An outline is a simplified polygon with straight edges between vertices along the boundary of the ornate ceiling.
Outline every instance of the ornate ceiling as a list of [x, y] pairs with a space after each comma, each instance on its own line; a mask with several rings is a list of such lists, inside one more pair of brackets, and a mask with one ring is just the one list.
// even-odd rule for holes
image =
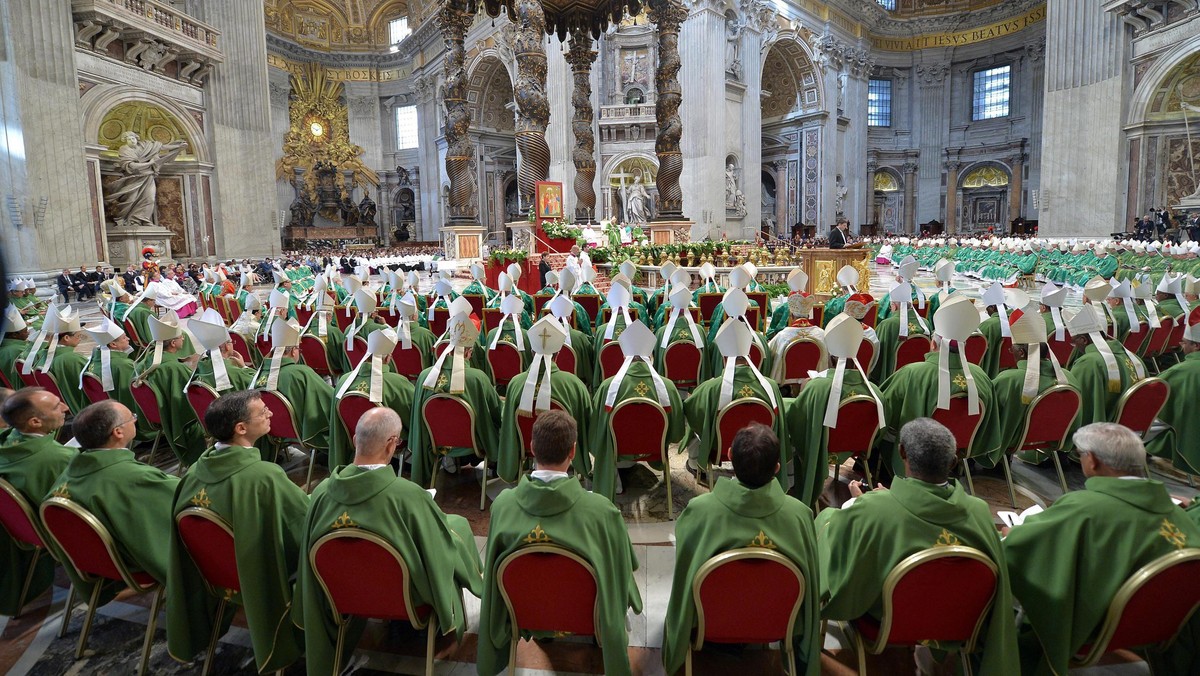
[[893, 16], [901, 18], [905, 17], [926, 16], [930, 15], [979, 11], [1002, 3], [1006, 0], [895, 0], [896, 9], [892, 11]]
[[312, 49], [341, 52], [366, 51], [379, 51], [389, 47], [388, 24], [392, 19], [408, 16], [412, 28], [418, 25], [430, 0], [264, 0], [267, 31]]

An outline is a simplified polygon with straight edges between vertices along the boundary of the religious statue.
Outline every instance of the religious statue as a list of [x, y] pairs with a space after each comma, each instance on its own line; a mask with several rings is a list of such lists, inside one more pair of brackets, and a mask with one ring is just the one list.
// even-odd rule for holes
[[627, 210], [627, 222], [632, 223], [646, 223], [648, 219], [648, 206], [649, 196], [642, 182], [642, 175], [635, 176], [633, 184], [629, 186], [626, 200]]
[[735, 76], [740, 78], [741, 72], [741, 64], [739, 52], [740, 35], [743, 27], [737, 20], [731, 11], [726, 14], [727, 41], [726, 70]]
[[291, 215], [291, 225], [297, 227], [311, 227], [317, 210], [317, 205], [311, 198], [308, 193], [304, 188], [302, 182], [297, 181], [295, 185], [296, 189], [296, 196], [289, 208]]
[[397, 165], [396, 170], [398, 177], [398, 181], [400, 185], [411, 185], [411, 177], [409, 171], [402, 166]]
[[734, 197], [733, 210], [737, 216], [742, 217], [748, 213], [745, 196], [741, 190], [737, 190]]
[[849, 190], [847, 186], [842, 181], [840, 176], [838, 176], [836, 181], [835, 194], [835, 211], [838, 216], [843, 215], [846, 200]]
[[124, 174], [112, 185], [112, 191], [106, 198], [116, 216], [115, 221], [116, 225], [148, 226], [155, 225], [156, 199], [156, 179], [163, 164], [171, 161], [187, 147], [186, 141], [178, 141], [167, 144], [149, 140], [142, 141], [135, 132], [128, 131], [120, 136], [123, 144], [118, 150], [117, 165]]
[[738, 187], [736, 178], [735, 167], [733, 163], [728, 163], [725, 173], [725, 202], [727, 208], [733, 208], [735, 203], [735, 196], [738, 192]]
[[377, 214], [377, 205], [370, 197], [369, 191], [365, 190], [364, 198], [358, 205], [360, 216], [360, 224], [369, 227], [376, 227], [375, 218]]
[[342, 218], [344, 227], [352, 227], [358, 225], [360, 214], [358, 206], [354, 204], [348, 192], [342, 198], [339, 208]]

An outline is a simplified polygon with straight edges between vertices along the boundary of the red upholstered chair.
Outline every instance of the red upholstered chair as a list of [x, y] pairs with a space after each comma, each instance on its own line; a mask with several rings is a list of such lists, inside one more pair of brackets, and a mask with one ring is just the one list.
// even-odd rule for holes
[[[534, 410], [532, 415], [522, 415], [518, 413], [516, 417], [517, 429], [517, 434], [519, 442], [520, 462], [519, 466], [524, 468], [526, 463], [532, 456], [531, 442], [532, 440], [532, 428], [534, 423], [539, 415], [540, 411]], [[564, 410], [558, 402], [551, 399], [550, 406], [550, 410]]]
[[247, 366], [260, 364], [264, 355], [259, 352], [257, 346], [253, 343], [249, 341], [241, 334], [234, 332], [230, 332], [229, 335], [235, 352], [239, 354]]
[[[77, 660], [83, 657], [99, 598], [104, 587], [103, 580], [111, 580], [123, 583], [137, 594], [154, 593], [138, 671], [139, 676], [146, 673], [164, 587], [147, 573], [130, 569], [119, 553], [118, 546], [105, 526], [92, 514], [77, 503], [62, 497], [50, 497], [41, 504], [40, 513], [46, 533], [66, 558], [65, 565], [70, 565], [84, 581], [95, 581], [75, 655]], [[64, 625], [69, 622], [70, 601], [67, 616], [63, 618]]]
[[970, 492], [974, 494], [973, 483], [967, 461], [972, 455], [974, 438], [983, 420], [983, 415], [986, 409], [984, 402], [979, 401], [979, 412], [971, 416], [968, 411], [968, 397], [966, 393], [961, 393], [951, 396], [949, 409], [934, 408], [931, 417], [949, 429], [954, 436], [960, 465], [964, 471]]
[[876, 357], [876, 348], [875, 344], [867, 340], [863, 340], [860, 344], [856, 357], [865, 372], [869, 374], [873, 368]]
[[987, 350], [988, 344], [987, 338], [982, 333], [975, 333], [967, 337], [965, 342], [964, 353], [968, 362], [976, 365], [980, 365]]
[[202, 427], [207, 431], [205, 424], [205, 415], [209, 406], [218, 399], [220, 395], [215, 389], [200, 381], [194, 380], [187, 385], [185, 390], [185, 394], [188, 401]]
[[614, 406], [609, 418], [609, 433], [614, 453], [614, 462], [622, 459], [638, 461], [660, 461], [663, 465], [663, 479], [666, 489], [669, 520], [673, 518], [673, 501], [667, 436], [669, 421], [667, 413], [655, 399], [633, 397], [619, 402]]
[[[756, 292], [747, 292], [746, 294], [749, 300], [754, 301], [757, 305], [751, 307], [747, 314], [747, 319], [751, 321], [751, 325], [759, 332], [765, 332], [766, 328], [765, 323], [761, 320], [769, 316], [770, 312], [769, 297], [767, 292], [760, 291]], [[756, 313], [754, 317], [750, 317], [750, 310]]]
[[34, 372], [26, 373], [24, 371], [25, 360], [18, 359], [14, 361], [14, 365], [22, 381], [21, 385], [24, 387], [39, 387]]
[[[18, 618], [28, 598], [28, 594], [40, 558], [46, 552], [45, 539], [38, 521], [34, 515], [34, 510], [21, 492], [4, 479], [0, 477], [0, 525], [19, 549], [34, 551], [33, 558], [30, 560], [13, 618]], [[6, 574], [16, 575], [18, 571], [9, 569]]]
[[1170, 396], [1170, 385], [1160, 378], [1144, 378], [1131, 386], [1121, 395], [1113, 421], [1130, 429], [1140, 436], [1144, 436]]
[[999, 357], [999, 370], [1005, 370], [1017, 367], [1017, 361], [1011, 350], [1012, 346], [1012, 339], [1007, 337], [1002, 337], [1001, 341]]
[[672, 381], [679, 389], [690, 389], [695, 387], [699, 384], [701, 371], [703, 363], [703, 354], [699, 347], [689, 340], [681, 340], [669, 344], [663, 354], [663, 378]]
[[144, 348], [148, 343], [148, 337], [143, 337], [138, 334], [136, 325], [130, 319], [123, 319], [122, 324], [123, 328], [131, 343], [136, 348]]
[[582, 307], [592, 323], [594, 324], [599, 316], [600, 308], [603, 300], [599, 295], [593, 294], [578, 294], [571, 297], [571, 299]]
[[[159, 444], [164, 437], [161, 414], [159, 407], [157, 391], [149, 384], [139, 379], [133, 381], [130, 386], [130, 392], [138, 409], [135, 413], [138, 413], [145, 426], [154, 431], [155, 435], [150, 453], [145, 462], [151, 465]], [[181, 464], [180, 475], [184, 472]]]
[[[288, 442], [295, 442], [303, 448], [307, 448], [302, 438], [300, 425], [295, 415], [293, 406], [289, 400], [276, 391], [264, 389], [260, 391], [262, 400], [272, 414], [268, 437], [278, 449]], [[305, 487], [306, 492], [311, 491], [312, 475], [315, 464], [316, 452], [314, 447], [309, 450], [309, 463]]]
[[332, 377], [334, 373], [328, 358], [328, 354], [325, 342], [315, 335], [303, 335], [300, 339], [299, 349], [302, 363], [308, 366], [318, 375], [324, 377]]
[[692, 651], [703, 649], [705, 643], [770, 643], [778, 641], [783, 653], [785, 673], [795, 674], [795, 661], [792, 637], [794, 633], [796, 620], [804, 598], [806, 581], [796, 564], [778, 552], [758, 547], [747, 547], [721, 553], [707, 560], [696, 573], [690, 592], [693, 597], [696, 613], [693, 637], [689, 644], [684, 673], [690, 676], [692, 672]]
[[1066, 369], [1073, 355], [1074, 347], [1070, 339], [1068, 333], [1065, 340], [1059, 341], [1055, 339], [1054, 329], [1052, 327], [1049, 332], [1047, 343], [1050, 349], [1055, 355], [1061, 365]]
[[483, 317], [484, 308], [486, 304], [486, 300], [484, 296], [480, 294], [462, 294], [462, 297], [470, 303], [471, 307], [471, 314], [472, 314], [479, 318]]
[[1181, 320], [1175, 322], [1171, 332], [1167, 339], [1164, 352], [1167, 354], [1174, 353], [1181, 348], [1184, 330], [1188, 327], [1186, 321]]
[[398, 311], [394, 314], [388, 309], [383, 309], [381, 305], [378, 317], [382, 322], [393, 329], [397, 327], [402, 317]]
[[931, 342], [928, 336], [920, 335], [911, 335], [899, 343], [896, 350], [896, 356], [895, 371], [899, 371], [903, 367], [909, 364], [922, 362], [931, 348]]
[[[508, 674], [516, 674], [516, 654], [522, 631], [563, 632], [580, 635], [597, 636], [599, 606], [596, 601], [598, 586], [595, 570], [589, 563], [573, 551], [551, 544], [532, 544], [518, 549], [503, 559], [497, 568], [498, 588], [507, 609], [512, 631]], [[554, 603], [545, 603], [546, 582], [554, 580], [555, 596]]]
[[815, 326], [819, 327], [824, 325], [824, 304], [817, 304], [813, 306], [811, 323]]
[[807, 380], [809, 371], [817, 370], [820, 364], [827, 356], [823, 342], [804, 337], [793, 340], [786, 348], [782, 356], [784, 363], [783, 378], [779, 385], [802, 383]]
[[19, 388], [12, 383], [10, 383], [8, 379], [2, 371], [0, 371], [0, 385], [8, 389], [15, 390]]
[[302, 305], [297, 305], [295, 309], [296, 313], [296, 319], [300, 326], [306, 326], [312, 318], [315, 311]]
[[43, 373], [40, 369], [34, 368], [33, 375], [36, 385], [43, 388], [61, 400], [66, 401], [63, 397], [56, 379], [52, 373]]
[[413, 382], [424, 368], [424, 356], [415, 345], [409, 349], [405, 349], [402, 343], [398, 342], [392, 353], [392, 364], [395, 372]]
[[273, 350], [273, 346], [271, 338], [270, 331], [265, 334], [261, 333], [261, 332], [255, 335], [253, 344], [257, 352], [265, 358], [269, 356]]
[[615, 339], [604, 344], [597, 355], [597, 362], [600, 368], [600, 373], [596, 382], [602, 382], [606, 379], [615, 375], [620, 368], [624, 360], [624, 354], [619, 344]]
[[449, 317], [449, 309], [442, 307], [432, 309], [432, 316], [428, 321], [428, 325], [430, 330], [435, 336], [440, 338], [445, 332]]
[[351, 369], [359, 364], [362, 360], [368, 354], [366, 341], [364, 336], [355, 335], [353, 338], [345, 343], [345, 350], [348, 362]]
[[81, 374], [82, 390], [90, 403], [98, 403], [109, 399], [108, 393], [104, 391], [101, 377], [86, 371]]
[[959, 545], [935, 547], [910, 555], [894, 567], [885, 579], [883, 591], [883, 618], [877, 619], [866, 615], [850, 622], [853, 627], [860, 674], [866, 675], [866, 653], [879, 654], [890, 646], [914, 646], [930, 642], [963, 644], [960, 652], [966, 673], [971, 673], [966, 655], [974, 650], [976, 641], [994, 600], [998, 577], [998, 566], [980, 550]]
[[697, 296], [697, 303], [700, 309], [700, 314], [703, 322], [706, 326], [711, 322], [716, 306], [721, 303], [724, 293], [702, 293]]
[[751, 343], [749, 354], [749, 359], [761, 372], [764, 359], [764, 353], [758, 342], [755, 341]]
[[769, 402], [752, 397], [745, 397], [733, 400], [718, 412], [716, 418], [716, 441], [712, 455], [709, 460], [710, 467], [707, 473], [710, 491], [715, 483], [714, 476], [718, 467], [721, 463], [731, 459], [730, 453], [733, 440], [738, 432], [752, 423], [760, 423], [770, 427], [775, 421], [776, 412], [771, 409]]
[[554, 363], [558, 366], [561, 371], [571, 373], [578, 376], [578, 357], [573, 347], [568, 345], [564, 345], [554, 357]]
[[[447, 455], [454, 457], [473, 456], [483, 461], [483, 473], [481, 479], [481, 491], [480, 510], [486, 510], [488, 476], [488, 460], [485, 450], [475, 437], [475, 413], [470, 403], [457, 396], [446, 393], [438, 393], [429, 397], [422, 406], [422, 420], [437, 455]], [[434, 487], [441, 468], [441, 463], [436, 461], [430, 487]]]
[[1200, 603], [1200, 586], [1195, 583], [1200, 577], [1200, 549], [1187, 548], [1177, 550], [1152, 561], [1135, 572], [1118, 590], [1110, 604], [1104, 620], [1093, 639], [1085, 643], [1072, 661], [1072, 666], [1082, 667], [1095, 665], [1104, 655], [1123, 649], [1135, 650], [1153, 647], [1165, 647], [1173, 641]]
[[345, 331], [351, 324], [358, 314], [356, 306], [351, 305], [347, 307], [335, 307], [334, 316], [334, 320], [340, 330]]
[[1122, 344], [1128, 350], [1139, 355], [1144, 355], [1145, 353], [1143, 348], [1149, 345], [1148, 337], [1153, 334], [1147, 322], [1139, 322], [1138, 327], [1139, 331], [1135, 332], [1131, 329]]
[[485, 350], [485, 358], [489, 366], [494, 384], [503, 392], [511, 380], [525, 370], [521, 352], [512, 344], [501, 341], [496, 344], [495, 349], [489, 348]]
[[338, 400], [336, 405], [339, 417], [348, 436], [352, 439], [360, 419], [365, 413], [380, 405], [371, 401], [368, 395], [351, 390], [345, 393], [342, 398]]
[[874, 328], [877, 323], [879, 308], [877, 302], [871, 302], [868, 306], [866, 313], [860, 321], [867, 327]]
[[482, 324], [480, 330], [482, 334], [486, 336], [487, 332], [498, 326], [504, 315], [503, 311], [498, 308], [492, 308], [484, 308], [480, 316]]
[[1158, 370], [1155, 360], [1163, 356], [1168, 351], [1169, 343], [1176, 326], [1174, 317], [1162, 317], [1160, 328], [1151, 330], [1139, 355], [1143, 357], [1149, 367], [1153, 368], [1157, 374]]
[[1055, 464], [1064, 494], [1068, 491], [1058, 454], [1064, 446], [1072, 425], [1082, 406], [1080, 393], [1069, 385], [1055, 385], [1039, 394], [1030, 404], [1027, 410], [1021, 440], [1011, 449], [1007, 449], [1004, 460], [1004, 468], [1012, 505], [1017, 508], [1010, 467], [1009, 453], [1027, 451], [1050, 454]]
[[542, 316], [544, 306], [549, 303], [549, 301], [553, 299], [553, 294], [539, 294], [541, 293], [533, 295], [534, 312], [535, 316]]
[[764, 331], [761, 320], [763, 315], [761, 309], [758, 307], [749, 307], [746, 311], [745, 317], [750, 326], [756, 331], [760, 332]]
[[215, 297], [214, 304], [215, 307], [221, 315], [227, 325], [235, 322], [241, 311], [235, 298], [230, 296], [221, 295]]
[[[438, 620], [429, 604], [415, 606], [408, 564], [391, 544], [374, 533], [358, 528], [346, 528], [331, 531], [315, 541], [308, 554], [312, 569], [329, 604], [338, 629], [333, 668], [340, 673], [346, 658], [353, 654], [354, 646], [345, 646], [345, 633], [351, 617], [359, 617], [410, 622], [414, 629], [427, 631], [425, 674], [433, 675], [435, 638], [438, 632]], [[363, 575], [364, 570], [372, 571], [370, 575]]]
[[[600, 309], [600, 316], [596, 326], [602, 326], [607, 324], [611, 320], [612, 314], [612, 307], [605, 306]], [[631, 320], [639, 320], [639, 312], [637, 308], [630, 307], [629, 312]]]
[[821, 454], [815, 456], [815, 460], [824, 462], [826, 458], [832, 458], [838, 454], [847, 453], [862, 460], [862, 465], [865, 471], [867, 485], [874, 486], [868, 460], [878, 431], [879, 423], [879, 412], [875, 399], [867, 395], [861, 394], [843, 398], [839, 405], [837, 426], [828, 430], [826, 447]]
[[233, 532], [230, 526], [220, 515], [210, 509], [194, 506], [180, 511], [175, 518], [179, 535], [185, 550], [194, 563], [211, 594], [219, 599], [217, 612], [201, 676], [206, 676], [210, 673], [213, 658], [222, 627], [221, 619], [233, 595], [241, 591]]

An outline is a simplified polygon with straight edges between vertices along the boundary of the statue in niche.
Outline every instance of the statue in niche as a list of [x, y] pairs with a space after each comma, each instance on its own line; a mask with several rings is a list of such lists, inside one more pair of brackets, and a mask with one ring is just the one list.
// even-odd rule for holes
[[733, 202], [733, 209], [735, 214], [740, 217], [744, 217], [748, 212], [745, 196], [741, 190], [737, 190]]
[[361, 213], [360, 215], [358, 206], [353, 203], [349, 193], [345, 193], [342, 198], [339, 208], [344, 226], [351, 227], [358, 225]]
[[397, 166], [396, 169], [399, 185], [411, 185], [411, 177], [408, 170], [401, 166]]
[[318, 208], [316, 204], [305, 189], [302, 181], [298, 180], [292, 184], [296, 192], [296, 196], [289, 208], [291, 215], [291, 225], [295, 227], [311, 227]]
[[412, 190], [400, 190], [398, 198], [399, 220], [403, 222], [408, 222], [415, 221], [415, 213], [414, 196]]
[[117, 164], [123, 175], [113, 183], [112, 190], [106, 199], [116, 216], [115, 224], [119, 226], [155, 226], [157, 204], [156, 199], [157, 192], [156, 179], [163, 165], [175, 159], [188, 146], [184, 140], [165, 144], [150, 140], [142, 141], [135, 132], [127, 131], [121, 135], [122, 145], [118, 151]]
[[735, 201], [735, 197], [739, 192], [737, 182], [735, 165], [732, 162], [727, 164], [725, 175], [725, 202], [727, 208], [733, 208]]
[[375, 220], [377, 213], [377, 205], [370, 197], [369, 190], [365, 190], [363, 200], [359, 203], [358, 208], [360, 215], [360, 224], [369, 227], [375, 227], [377, 224]]
[[843, 183], [841, 175], [836, 177], [835, 188], [835, 211], [838, 216], [844, 215], [844, 209], [849, 190], [847, 186]]
[[642, 182], [642, 174], [634, 176], [634, 181], [627, 189], [626, 203], [627, 207], [627, 222], [633, 224], [645, 224], [648, 220], [649, 196]]
[[738, 21], [736, 15], [731, 10], [726, 12], [727, 44], [727, 72], [732, 74], [736, 77], [740, 77], [741, 65], [739, 52], [740, 48], [740, 37], [743, 27]]

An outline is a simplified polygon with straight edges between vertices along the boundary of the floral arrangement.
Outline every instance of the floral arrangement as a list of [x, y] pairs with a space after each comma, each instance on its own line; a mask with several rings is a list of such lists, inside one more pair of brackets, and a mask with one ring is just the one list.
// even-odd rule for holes
[[528, 251], [517, 249], [497, 249], [490, 252], [488, 260], [492, 264], [505, 264], [512, 262], [522, 263], [528, 258]]
[[574, 226], [569, 219], [562, 219], [558, 220], [550, 220], [541, 222], [541, 226], [548, 238], [555, 239], [577, 239], [581, 237], [583, 233], [582, 229]]

